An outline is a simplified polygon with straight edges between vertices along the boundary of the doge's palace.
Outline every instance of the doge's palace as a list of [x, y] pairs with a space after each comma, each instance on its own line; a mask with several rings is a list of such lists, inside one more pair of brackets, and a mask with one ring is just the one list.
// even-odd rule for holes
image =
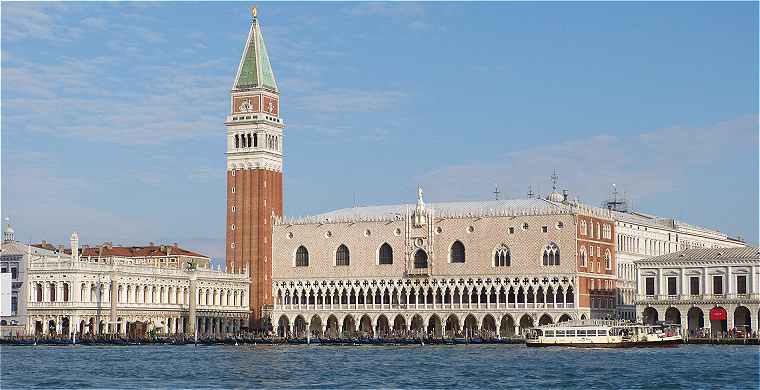
[[[613, 313], [614, 261], [613, 227], [604, 210], [577, 207], [555, 192], [547, 199], [518, 199], [497, 201], [440, 203], [426, 206], [421, 189], [416, 204], [350, 208], [301, 219], [279, 219], [273, 227], [272, 320], [279, 334], [303, 335], [306, 331], [331, 336], [356, 334], [382, 336], [391, 331], [418, 331], [439, 337], [478, 331], [510, 337], [532, 326], [574, 319], [605, 317]], [[601, 226], [593, 238], [580, 231], [580, 226]], [[593, 242], [599, 256], [588, 257], [586, 249]]]

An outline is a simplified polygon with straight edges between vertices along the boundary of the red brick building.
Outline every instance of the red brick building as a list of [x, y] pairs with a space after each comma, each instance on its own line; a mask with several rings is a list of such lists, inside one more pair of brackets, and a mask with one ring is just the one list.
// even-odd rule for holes
[[615, 304], [616, 272], [615, 228], [614, 221], [584, 214], [578, 214], [576, 218], [577, 238], [577, 264], [579, 275], [579, 306], [584, 307], [590, 307], [592, 314], [592, 318], [601, 318], [614, 315]]

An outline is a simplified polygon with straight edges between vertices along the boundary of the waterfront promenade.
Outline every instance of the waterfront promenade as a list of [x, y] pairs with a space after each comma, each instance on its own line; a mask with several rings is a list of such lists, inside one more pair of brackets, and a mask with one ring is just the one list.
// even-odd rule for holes
[[[315, 345], [338, 346], [352, 346], [427, 345], [477, 345], [524, 344], [525, 340], [521, 337], [500, 338], [492, 337], [483, 338], [479, 337], [463, 337], [445, 338], [423, 337], [394, 337], [372, 338], [366, 337], [300, 338], [264, 337], [258, 335], [244, 334], [235, 336], [219, 337], [202, 337], [198, 339], [183, 335], [131, 338], [112, 335], [88, 336], [81, 338], [45, 337], [10, 337], [0, 338], [0, 345], [31, 346], [70, 346], [75, 345], [96, 346], [163, 345], [169, 346], [176, 345]], [[692, 337], [684, 338], [684, 344], [743, 345], [760, 345], [760, 339], [756, 337]]]

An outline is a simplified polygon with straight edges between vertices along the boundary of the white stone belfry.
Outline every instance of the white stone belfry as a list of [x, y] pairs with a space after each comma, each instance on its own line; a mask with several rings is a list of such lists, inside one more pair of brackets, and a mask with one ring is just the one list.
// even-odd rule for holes
[[3, 232], [3, 242], [6, 243], [14, 241], [14, 233], [15, 233], [10, 224], [9, 220], [10, 219], [6, 217], [5, 219], [6, 223]]

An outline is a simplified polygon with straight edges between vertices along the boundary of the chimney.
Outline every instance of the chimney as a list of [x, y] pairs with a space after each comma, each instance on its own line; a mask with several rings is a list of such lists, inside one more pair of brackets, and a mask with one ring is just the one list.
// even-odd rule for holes
[[155, 243], [153, 242], [149, 242], [149, 246], [155, 246]]

